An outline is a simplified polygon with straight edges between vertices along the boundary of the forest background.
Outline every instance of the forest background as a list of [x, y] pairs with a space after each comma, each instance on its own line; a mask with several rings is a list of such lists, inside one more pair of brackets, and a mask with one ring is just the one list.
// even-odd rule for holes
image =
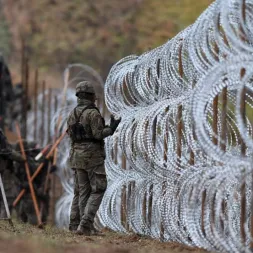
[[117, 0], [0, 0], [0, 50], [6, 58], [15, 81], [19, 80], [22, 37], [25, 41], [32, 68], [38, 68], [48, 76], [59, 77], [66, 66], [71, 63], [81, 63], [88, 64], [99, 72], [105, 80], [112, 65], [125, 56], [132, 54], [139, 54], [163, 44], [189, 25], [193, 23], [197, 18], [213, 0]]

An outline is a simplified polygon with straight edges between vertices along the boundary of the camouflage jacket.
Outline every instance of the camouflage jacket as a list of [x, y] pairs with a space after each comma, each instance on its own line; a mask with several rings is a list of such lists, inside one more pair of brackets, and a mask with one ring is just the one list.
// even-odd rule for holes
[[[102, 143], [94, 142], [74, 143], [71, 139], [71, 147], [69, 159], [69, 166], [74, 169], [88, 169], [92, 167], [101, 165], [104, 163], [105, 155], [104, 146]], [[112, 135], [112, 131], [110, 127], [106, 127], [104, 124], [104, 120], [100, 114], [97, 109], [87, 109], [81, 114], [82, 111], [85, 107], [93, 105], [91, 101], [83, 99], [78, 99], [78, 104], [76, 108], [77, 116], [81, 115], [80, 122], [84, 127], [87, 138], [91, 139], [102, 140], [108, 136]], [[68, 128], [77, 121], [73, 110], [70, 114], [67, 121]]]

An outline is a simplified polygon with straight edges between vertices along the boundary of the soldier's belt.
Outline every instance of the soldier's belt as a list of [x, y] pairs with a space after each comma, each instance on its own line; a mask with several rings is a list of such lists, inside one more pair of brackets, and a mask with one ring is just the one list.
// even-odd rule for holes
[[85, 138], [87, 139], [79, 140], [74, 140], [73, 143], [81, 143], [79, 144], [83, 143], [87, 143], [91, 142], [94, 143], [98, 143], [102, 144], [105, 142], [103, 140], [99, 140], [92, 138]]

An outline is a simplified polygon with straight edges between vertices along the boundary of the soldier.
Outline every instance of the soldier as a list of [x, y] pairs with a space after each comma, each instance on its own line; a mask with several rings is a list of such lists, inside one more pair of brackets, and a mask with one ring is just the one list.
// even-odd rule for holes
[[[3, 183], [6, 195], [7, 200], [9, 207], [11, 213], [12, 209], [12, 204], [17, 194], [16, 179], [14, 171], [13, 161], [15, 161], [22, 164], [24, 161], [23, 157], [18, 153], [12, 149], [11, 145], [8, 142], [1, 128], [0, 130], [0, 172], [2, 176]], [[0, 201], [0, 217], [2, 218], [6, 217], [6, 213], [4, 205], [1, 196]]]
[[[16, 166], [16, 175], [19, 181], [20, 190], [25, 188], [26, 192], [20, 201], [18, 209], [18, 216], [23, 222], [27, 222], [33, 225], [37, 225], [37, 218], [32, 199], [25, 169], [23, 165], [18, 165], [20, 166]], [[47, 219], [49, 206], [49, 186], [45, 191], [45, 185], [47, 174], [48, 165], [47, 161], [43, 161], [45, 162], [41, 172], [33, 181], [33, 185], [36, 197], [40, 210], [43, 206], [41, 218], [43, 223], [45, 223]], [[24, 148], [26, 153], [27, 159], [29, 166], [30, 173], [32, 176], [40, 164], [41, 164], [42, 160], [36, 161], [35, 159], [36, 155], [41, 151], [36, 148], [36, 143], [32, 142], [28, 142], [24, 141]], [[19, 149], [19, 146], [16, 147]], [[50, 183], [47, 184], [50, 185]]]
[[105, 154], [104, 147], [104, 143], [103, 139], [113, 134], [121, 120], [115, 120], [112, 116], [110, 126], [105, 126], [104, 120], [99, 111], [94, 105], [96, 98], [94, 89], [90, 81], [85, 81], [80, 83], [76, 87], [77, 105], [70, 114], [67, 121], [68, 128], [67, 133], [69, 134], [71, 141], [71, 147], [69, 159], [70, 167], [75, 171], [75, 177], [74, 196], [71, 209], [69, 231], [75, 231], [80, 235], [90, 235], [93, 227], [94, 218], [102, 199], [107, 186], [106, 175], [104, 165]]

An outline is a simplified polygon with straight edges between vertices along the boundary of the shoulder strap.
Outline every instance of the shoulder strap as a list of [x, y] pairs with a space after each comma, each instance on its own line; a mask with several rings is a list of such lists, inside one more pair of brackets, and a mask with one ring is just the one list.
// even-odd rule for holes
[[76, 121], [77, 122], [79, 122], [84, 111], [88, 109], [95, 109], [100, 113], [99, 109], [95, 106], [93, 105], [89, 105], [83, 109], [80, 114], [78, 118], [76, 111], [76, 107], [74, 110], [74, 113]]
[[77, 107], [75, 107], [74, 110], [74, 114], [76, 122], [78, 122], [78, 118], [76, 110]]
[[90, 107], [89, 105], [87, 109], [94, 109], [98, 111], [100, 113], [99, 109], [94, 105], [90, 105]]

